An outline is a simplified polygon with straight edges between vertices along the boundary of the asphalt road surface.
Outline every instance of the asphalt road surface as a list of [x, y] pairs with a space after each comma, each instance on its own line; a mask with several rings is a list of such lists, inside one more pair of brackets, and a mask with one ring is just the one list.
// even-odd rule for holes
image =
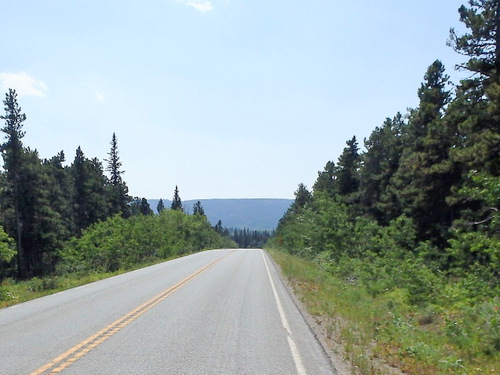
[[261, 250], [214, 250], [200, 253], [160, 264], [0, 310], [0, 374], [218, 374], [289, 374], [309, 375], [336, 374], [335, 370], [290, 297], [267, 254]]

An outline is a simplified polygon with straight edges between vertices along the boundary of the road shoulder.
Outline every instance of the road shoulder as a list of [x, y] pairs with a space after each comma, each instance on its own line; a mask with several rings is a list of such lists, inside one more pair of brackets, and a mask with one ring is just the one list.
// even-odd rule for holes
[[356, 373], [355, 369], [346, 358], [347, 358], [345, 351], [341, 344], [328, 337], [325, 320], [320, 317], [315, 317], [311, 316], [304, 305], [300, 300], [295, 293], [295, 289], [291, 282], [284, 277], [281, 268], [267, 252], [268, 257], [271, 261], [273, 266], [280, 277], [280, 281], [302, 316], [304, 320], [324, 351], [325, 355], [329, 358], [338, 375], [348, 375]]

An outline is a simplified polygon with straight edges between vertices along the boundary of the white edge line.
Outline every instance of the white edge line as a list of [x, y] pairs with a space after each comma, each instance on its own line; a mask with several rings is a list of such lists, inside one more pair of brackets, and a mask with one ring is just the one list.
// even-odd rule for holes
[[267, 272], [270, 282], [273, 293], [277, 306], [279, 313], [283, 326], [287, 332], [287, 338], [289, 346], [295, 365], [298, 375], [308, 375], [303, 365], [301, 357], [296, 344], [292, 336], [292, 333], [286, 317], [284, 311], [281, 301], [279, 297], [272, 277], [269, 268], [263, 250], [261, 252]]

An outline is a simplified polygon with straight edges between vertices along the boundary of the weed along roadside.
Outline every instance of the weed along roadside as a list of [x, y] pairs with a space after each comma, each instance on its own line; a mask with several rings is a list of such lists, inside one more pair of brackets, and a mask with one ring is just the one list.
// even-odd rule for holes
[[[352, 365], [352, 372], [360, 374], [472, 374], [482, 373], [500, 374], [500, 357], [495, 349], [495, 338], [499, 331], [498, 300], [484, 301], [472, 309], [465, 300], [449, 304], [450, 298], [449, 293], [466, 295], [457, 285], [435, 285], [443, 291], [443, 298], [431, 304], [410, 303], [406, 289], [396, 287], [384, 293], [375, 295], [359, 281], [348, 277], [339, 277], [320, 267], [317, 263], [273, 249], [267, 250], [279, 267], [284, 277], [293, 288], [299, 300], [313, 318], [316, 327], [323, 332], [327, 344], [336, 355], [344, 356]], [[487, 345], [491, 345], [489, 353]]]

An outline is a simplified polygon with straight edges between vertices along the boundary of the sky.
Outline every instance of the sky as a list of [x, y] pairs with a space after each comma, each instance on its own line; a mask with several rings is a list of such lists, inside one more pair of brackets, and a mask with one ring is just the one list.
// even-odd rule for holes
[[418, 106], [417, 92], [427, 68], [437, 59], [441, 60], [455, 84], [466, 74], [453, 68], [464, 59], [446, 45], [450, 28], [463, 32], [457, 10], [466, 0], [306, 0], [143, 0], [15, 0], [2, 4], [0, 75], [2, 101], [10, 87], [17, 91], [19, 104], [26, 115], [24, 145], [38, 151], [41, 158], [49, 158], [64, 150], [67, 164], [71, 164], [79, 145], [87, 158], [107, 159], [113, 132], [117, 137], [119, 154], [130, 196], [171, 199], [177, 184], [182, 199], [237, 198], [291, 198], [299, 183], [311, 187], [328, 160], [337, 161], [347, 141], [356, 135], [362, 149], [364, 139], [388, 117]]

